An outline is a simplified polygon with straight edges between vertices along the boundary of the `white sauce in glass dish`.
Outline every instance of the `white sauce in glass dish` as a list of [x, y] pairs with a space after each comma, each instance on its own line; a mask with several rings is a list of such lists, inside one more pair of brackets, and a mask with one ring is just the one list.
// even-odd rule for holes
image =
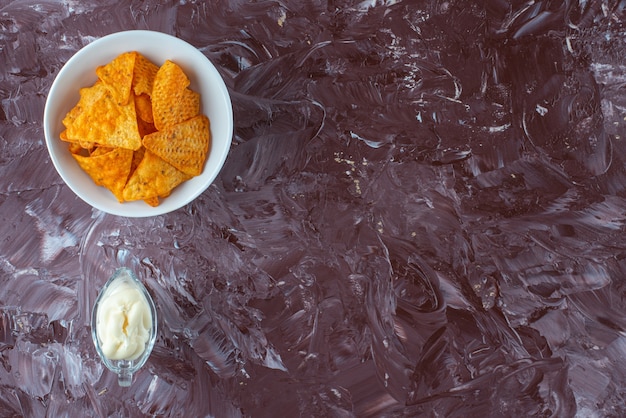
[[104, 286], [95, 302], [92, 314], [92, 336], [96, 350], [107, 368], [117, 374], [120, 386], [129, 386], [132, 382], [132, 376], [146, 361], [152, 350], [156, 337], [156, 310], [151, 297], [143, 285], [129, 269], [120, 267]]

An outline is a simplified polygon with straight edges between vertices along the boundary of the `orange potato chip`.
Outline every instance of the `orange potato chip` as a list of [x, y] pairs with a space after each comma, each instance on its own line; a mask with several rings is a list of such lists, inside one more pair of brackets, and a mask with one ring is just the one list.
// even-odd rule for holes
[[168, 197], [176, 186], [202, 172], [210, 142], [210, 124], [208, 118], [200, 113], [200, 95], [188, 88], [190, 81], [180, 67], [171, 61], [167, 61], [159, 68], [138, 52], [128, 52], [120, 55], [109, 63], [95, 69], [99, 79], [91, 87], [81, 88], [79, 101], [66, 115], [62, 121], [66, 129], [60, 135], [60, 139], [69, 143], [69, 151], [80, 166], [97, 184], [110, 190], [120, 202], [140, 200], [153, 207], [158, 206], [161, 198]]
[[146, 150], [143, 158], [135, 170], [131, 175], [123, 191], [123, 198], [128, 201], [139, 200], [152, 200], [156, 197], [169, 195], [172, 189], [190, 178], [187, 174], [183, 173], [154, 154]]
[[67, 138], [67, 134], [66, 130], [65, 130], [60, 133], [60, 139], [66, 142], [76, 143], [78, 141], [71, 141]]
[[156, 131], [156, 129], [153, 124], [142, 120], [142, 119], [138, 118], [137, 123], [138, 121], [138, 128], [140, 135], [141, 138]]
[[199, 106], [200, 102], [198, 94], [188, 89], [190, 81], [179, 66], [168, 59], [159, 69], [155, 77], [151, 96], [152, 100], [154, 123], [158, 131], [166, 128], [189, 119], [199, 114]]
[[132, 84], [134, 92], [137, 96], [144, 94], [151, 96], [155, 76], [159, 68], [159, 67], [146, 58], [142, 54], [137, 53], [134, 66], [134, 74]]
[[152, 103], [150, 97], [146, 94], [134, 95], [136, 113], [139, 118], [144, 121], [150, 123], [154, 122], [152, 110]]
[[70, 153], [73, 154], [81, 154], [84, 150], [84, 148], [80, 146], [80, 144], [76, 142], [70, 142], [69, 145]]
[[159, 204], [159, 197], [158, 197], [154, 196], [156, 197], [146, 198], [148, 199], [143, 199], [147, 204], [153, 207], [157, 207]]
[[80, 146], [89, 152], [90, 152], [98, 145], [93, 142], [87, 141], [79, 141]]
[[196, 92], [190, 89], [186, 89], [182, 91], [182, 96], [179, 102], [177, 108], [180, 116], [176, 119], [179, 119], [179, 123], [192, 118], [200, 114], [200, 95]]
[[158, 131], [148, 135], [143, 138], [143, 144], [147, 150], [151, 151], [175, 167], [191, 176], [196, 176], [201, 174], [207, 156], [210, 139], [209, 119], [204, 115], [200, 115], [191, 119], [173, 126], [163, 131]]
[[131, 166], [131, 174], [134, 172], [142, 160], [144, 156], [145, 152], [145, 148], [143, 146], [138, 150], [134, 151], [133, 156], [133, 158]]
[[72, 154], [75, 159], [81, 167], [94, 181], [97, 185], [102, 186], [110, 190], [120, 202], [123, 202], [123, 191], [127, 181], [130, 172], [133, 154], [132, 150], [117, 148], [108, 152], [99, 155], [87, 157], [75, 154]]
[[90, 152], [89, 156], [93, 157], [105, 154], [114, 150], [115, 148], [100, 146], [95, 148]]
[[112, 147], [119, 147], [136, 150], [141, 146], [141, 137], [138, 130], [134, 100], [129, 101], [128, 105], [121, 106], [114, 99], [110, 90], [101, 83], [96, 83], [91, 87], [80, 89], [80, 101], [75, 108], [71, 110], [63, 121], [66, 128], [65, 135], [68, 140], [73, 142], [90, 143]]
[[96, 146], [93, 142], [78, 140], [72, 140], [68, 139], [66, 130], [60, 133], [60, 139], [64, 141], [69, 143], [70, 151], [72, 153], [83, 153], [87, 154], [94, 150]]
[[129, 52], [118, 55], [114, 60], [103, 66], [99, 66], [96, 70], [96, 73], [100, 79], [113, 93], [114, 98], [119, 104], [124, 105], [128, 104], [130, 98], [135, 62], [137, 56], [136, 52]]
[[[84, 112], [83, 106], [85, 103], [82, 97], [84, 92], [86, 88], [84, 89], [80, 89], [79, 92], [81, 98], [77, 104], [67, 113], [62, 122], [66, 129], [73, 124], [78, 116]], [[67, 137], [67, 131], [63, 131], [61, 134], [61, 139], [65, 141], [71, 141]], [[95, 83], [98, 84], [98, 82]]]

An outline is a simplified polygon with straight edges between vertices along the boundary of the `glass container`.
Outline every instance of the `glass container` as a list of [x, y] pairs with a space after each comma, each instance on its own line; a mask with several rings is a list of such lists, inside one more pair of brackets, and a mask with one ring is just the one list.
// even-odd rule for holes
[[[157, 321], [156, 310], [153, 300], [143, 284], [130, 269], [123, 267], [116, 270], [114, 274], [109, 278], [99, 293], [92, 310], [91, 321], [91, 334], [97, 352], [104, 364], [109, 370], [118, 375], [118, 382], [120, 386], [127, 387], [131, 385], [134, 373], [144, 365], [151, 353], [156, 339], [157, 329]], [[99, 309], [109, 309], [110, 303], [103, 303], [109, 298], [115, 298], [117, 303], [124, 297], [119, 294], [120, 287], [130, 291], [134, 297], [144, 298], [146, 300], [138, 300], [139, 303], [146, 303], [150, 313], [149, 321], [150, 326], [143, 350], [139, 355], [133, 358], [108, 358], [103, 348], [105, 343], [102, 339], [104, 332], [99, 332], [99, 327], [103, 327], [102, 318], [99, 314]], [[121, 327], [126, 331], [127, 321], [126, 312], [123, 312], [124, 324], [112, 324]]]

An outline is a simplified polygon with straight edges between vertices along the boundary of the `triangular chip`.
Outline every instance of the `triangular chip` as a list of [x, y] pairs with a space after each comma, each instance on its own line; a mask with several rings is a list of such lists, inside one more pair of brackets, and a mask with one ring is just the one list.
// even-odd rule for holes
[[154, 154], [146, 150], [144, 155], [136, 170], [132, 174], [128, 180], [123, 192], [124, 199], [128, 201], [139, 200], [153, 200], [154, 197], [162, 196], [166, 196], [177, 186], [184, 181], [188, 180], [190, 177], [166, 162]]
[[131, 174], [134, 172], [142, 160], [144, 156], [145, 152], [145, 147], [142, 146], [139, 150], [134, 151], [133, 156], [133, 158], [131, 166]]
[[71, 143], [70, 144], [70, 146], [75, 145], [79, 147], [80, 147], [80, 141], [74, 140], [70, 140], [67, 136], [67, 130], [65, 130], [60, 133], [59, 137], [62, 141]]
[[99, 78], [113, 93], [115, 99], [119, 104], [124, 105], [129, 102], [134, 70], [135, 61], [137, 56], [136, 52], [127, 52], [120, 55], [106, 65], [97, 67], [96, 72]]
[[157, 129], [161, 130], [187, 120], [199, 114], [200, 99], [198, 94], [188, 89], [190, 81], [180, 67], [174, 62], [167, 60], [159, 69], [155, 77], [153, 87], [151, 98], [153, 111], [154, 123]]
[[154, 197], [144, 199], [143, 198], [144, 202], [153, 207], [157, 207], [159, 204], [159, 197], [156, 196]]
[[69, 143], [71, 153], [80, 154], [84, 152], [86, 155], [90, 153], [96, 148], [96, 144], [92, 142], [77, 140], [71, 140], [67, 138], [67, 130], [63, 130], [60, 135], [60, 139], [64, 141]]
[[142, 54], [137, 53], [134, 66], [134, 73], [132, 85], [135, 95], [147, 94], [149, 97], [152, 93], [154, 79], [159, 67], [146, 58]]
[[185, 89], [182, 93], [180, 101], [177, 107], [179, 114], [179, 118], [180, 120], [176, 123], [179, 123], [192, 118], [200, 114], [200, 95], [196, 92], [189, 89]]
[[94, 157], [108, 153], [114, 150], [116, 148], [112, 148], [103, 146], [99, 146], [91, 151], [89, 155], [90, 157]]
[[134, 151], [121, 148], [118, 148], [113, 150], [99, 155], [87, 157], [75, 154], [72, 155], [81, 167], [94, 181], [97, 185], [105, 187], [111, 191], [120, 202], [123, 202], [123, 191], [129, 176]]
[[78, 142], [70, 142], [69, 145], [69, 149], [71, 154], [81, 154], [86, 151], [85, 150]]
[[138, 121], [138, 127], [141, 138], [156, 131], [156, 129], [153, 124], [146, 122], [139, 118]]
[[141, 147], [141, 137], [138, 130], [134, 100], [130, 100], [127, 105], [122, 106], [112, 97], [112, 92], [101, 83], [97, 82], [91, 87], [80, 89], [80, 101], [68, 114], [62, 122], [66, 126], [65, 139], [70, 142], [93, 143], [99, 145], [115, 148], [119, 147], [136, 150]]
[[[94, 88], [100, 82], [96, 82], [93, 87], [79, 89], [80, 98], [78, 103], [67, 113], [62, 121], [63, 125], [67, 128], [75, 123], [78, 116], [84, 112], [83, 106], [90, 104], [92, 104], [87, 102], [89, 98], [89, 93], [87, 93], [88, 89]], [[70, 141], [67, 136], [67, 132], [63, 131], [61, 135], [61, 139], [65, 141]]]
[[93, 151], [97, 146], [98, 145], [94, 142], [90, 141], [79, 141], [80, 146], [89, 152]]
[[154, 123], [152, 109], [151, 97], [144, 93], [145, 94], [135, 95], [134, 97], [135, 103], [135, 107], [138, 118], [146, 122], [150, 123]]
[[210, 123], [208, 118], [200, 113], [200, 95], [189, 88], [190, 81], [180, 66], [168, 60], [159, 68], [138, 52], [128, 52], [120, 55], [107, 64], [96, 68], [98, 78], [93, 86], [80, 89], [80, 98], [76, 106], [68, 112], [62, 122], [65, 128], [59, 136], [61, 140], [68, 142], [71, 155], [97, 185], [108, 188], [120, 202], [140, 200], [151, 206], [158, 206], [161, 198], [167, 197], [178, 185], [202, 172], [210, 145]]
[[209, 119], [204, 115], [199, 115], [189, 120], [173, 126], [163, 131], [158, 131], [148, 135], [143, 138], [143, 143], [146, 149], [151, 151], [175, 167], [191, 176], [197, 176], [202, 172], [208, 151], [210, 139], [210, 134]]

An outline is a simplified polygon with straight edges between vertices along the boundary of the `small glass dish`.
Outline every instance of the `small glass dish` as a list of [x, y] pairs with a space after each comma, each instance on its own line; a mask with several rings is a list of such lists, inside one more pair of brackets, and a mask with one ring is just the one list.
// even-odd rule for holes
[[[91, 334], [97, 352], [104, 364], [109, 370], [118, 375], [118, 382], [120, 386], [127, 387], [131, 385], [134, 373], [145, 364], [152, 351], [156, 339], [157, 329], [157, 321], [156, 310], [153, 300], [142, 283], [130, 269], [123, 267], [116, 270], [114, 274], [109, 278], [101, 290], [93, 306], [91, 318]], [[139, 352], [142, 347], [141, 343], [136, 343], [137, 349], [131, 354], [125, 356], [123, 352], [108, 356], [104, 353], [112, 349], [101, 339], [106, 332], [115, 332], [120, 326], [125, 334], [130, 326], [131, 333], [136, 322], [130, 323], [137, 314], [136, 309], [143, 310], [139, 315], [141, 319], [140, 323], [143, 327], [140, 331], [145, 334], [148, 325], [147, 335], [142, 335], [139, 339], [145, 339], [143, 346], [143, 351]], [[112, 303], [118, 319], [123, 314], [123, 323], [116, 321], [108, 322], [108, 326], [104, 325], [106, 309], [111, 310]], [[126, 307], [114, 306], [129, 302], [127, 298], [134, 298], [137, 304], [133, 309], [131, 321], [128, 320], [132, 313], [126, 311]], [[146, 317], [149, 310], [149, 318]]]

